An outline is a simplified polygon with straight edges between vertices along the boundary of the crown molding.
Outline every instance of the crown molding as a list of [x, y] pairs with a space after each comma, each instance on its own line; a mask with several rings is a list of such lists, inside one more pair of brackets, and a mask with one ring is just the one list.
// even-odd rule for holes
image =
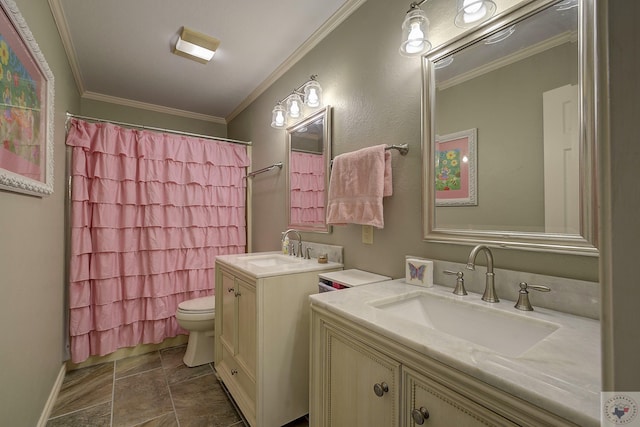
[[134, 108], [147, 110], [171, 115], [217, 123], [226, 125], [227, 123], [224, 118], [178, 109], [128, 99], [116, 97], [89, 91], [85, 91], [82, 95], [82, 98], [115, 104]]
[[60, 0], [48, 0], [49, 5], [56, 25], [61, 38], [62, 43], [67, 56], [70, 67], [79, 93], [83, 94], [85, 90], [84, 89], [83, 80], [76, 53], [69, 30], [69, 29]]
[[568, 31], [543, 41], [520, 50], [514, 53], [498, 59], [464, 73], [441, 82], [437, 84], [437, 89], [441, 90], [446, 89], [495, 70], [501, 68], [542, 52], [569, 42], [577, 42], [577, 33], [573, 31]]

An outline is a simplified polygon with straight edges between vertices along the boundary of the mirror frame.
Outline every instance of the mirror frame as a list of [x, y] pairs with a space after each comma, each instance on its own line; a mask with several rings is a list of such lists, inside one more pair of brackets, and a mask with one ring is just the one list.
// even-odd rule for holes
[[331, 162], [332, 155], [331, 152], [332, 143], [331, 138], [331, 106], [325, 106], [325, 108], [317, 111], [298, 122], [286, 128], [287, 148], [286, 177], [286, 189], [287, 193], [286, 200], [287, 224], [288, 228], [294, 228], [301, 231], [324, 233], [330, 233], [332, 229], [330, 225], [326, 223], [326, 214], [324, 223], [321, 225], [292, 224], [291, 215], [291, 180], [290, 176], [291, 170], [291, 155], [292, 151], [291, 142], [291, 134], [323, 117], [324, 118], [323, 129], [323, 148], [325, 179], [325, 190], [324, 199], [325, 213], [327, 208], [329, 182]]
[[435, 222], [435, 167], [435, 129], [434, 123], [435, 89], [434, 62], [459, 51], [483, 38], [555, 4], [561, 0], [537, 0], [519, 7], [511, 12], [492, 19], [471, 33], [464, 34], [448, 43], [443, 44], [422, 57], [422, 131], [423, 173], [422, 180], [423, 240], [431, 242], [472, 245], [483, 244], [493, 247], [594, 256], [598, 255], [597, 207], [598, 203], [597, 186], [596, 128], [598, 123], [595, 99], [597, 91], [595, 69], [597, 61], [594, 21], [595, 11], [595, 0], [579, 0], [578, 6], [579, 110], [580, 166], [580, 234], [542, 233], [493, 230], [473, 230], [437, 228]]

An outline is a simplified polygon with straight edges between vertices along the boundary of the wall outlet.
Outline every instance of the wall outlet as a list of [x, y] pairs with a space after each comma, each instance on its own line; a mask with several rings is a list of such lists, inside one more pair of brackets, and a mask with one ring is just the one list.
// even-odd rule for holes
[[362, 242], [366, 244], [373, 244], [373, 226], [369, 225], [363, 225], [362, 228]]

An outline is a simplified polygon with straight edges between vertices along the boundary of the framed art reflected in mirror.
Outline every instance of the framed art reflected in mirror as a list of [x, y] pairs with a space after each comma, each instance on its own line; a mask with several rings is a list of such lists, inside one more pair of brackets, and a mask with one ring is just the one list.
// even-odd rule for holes
[[470, 129], [463, 131], [436, 137], [435, 156], [435, 190], [436, 206], [477, 206], [477, 180], [476, 165], [477, 129]]

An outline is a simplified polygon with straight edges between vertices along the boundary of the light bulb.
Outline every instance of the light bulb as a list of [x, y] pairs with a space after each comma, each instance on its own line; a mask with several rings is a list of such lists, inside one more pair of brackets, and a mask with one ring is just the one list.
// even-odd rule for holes
[[291, 102], [289, 110], [289, 116], [293, 118], [298, 118], [300, 115], [300, 107], [297, 101], [296, 102], [295, 100]]
[[272, 114], [272, 119], [271, 126], [275, 128], [282, 128], [286, 125], [286, 121], [285, 110], [281, 104], [282, 103], [278, 103], [274, 108]]
[[281, 110], [276, 113], [276, 117], [275, 122], [277, 126], [283, 126], [284, 124], [284, 116]]
[[301, 110], [302, 98], [295, 92], [288, 97], [286, 105], [287, 115], [291, 118], [296, 119], [301, 116]]
[[474, 14], [478, 12], [482, 9], [484, 9], [484, 5], [481, 1], [473, 0], [464, 0], [463, 3], [463, 7], [466, 14]]
[[496, 12], [496, 6], [494, 0], [458, 0], [458, 12], [454, 21], [455, 25], [461, 28], [469, 28], [482, 22], [490, 18]]
[[423, 38], [424, 40], [424, 34], [421, 29], [419, 22], [412, 22], [411, 25], [411, 29], [408, 36], [408, 42], [406, 48], [407, 53], [414, 53], [418, 52], [422, 50], [424, 45]]
[[310, 88], [308, 92], [307, 99], [307, 105], [310, 107], [315, 107], [319, 106], [319, 97], [317, 92], [315, 88]]
[[472, 23], [480, 20], [485, 17], [487, 13], [485, 6], [480, 3], [475, 3], [465, 9], [464, 18], [465, 23]]

